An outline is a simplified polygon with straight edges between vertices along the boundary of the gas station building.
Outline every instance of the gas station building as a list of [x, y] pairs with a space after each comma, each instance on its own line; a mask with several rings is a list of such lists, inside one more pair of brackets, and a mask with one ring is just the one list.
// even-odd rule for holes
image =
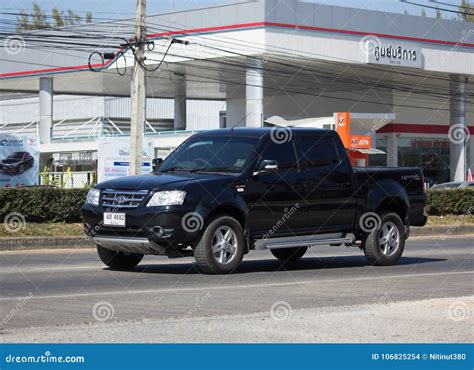
[[[370, 156], [369, 165], [420, 166], [434, 183], [465, 180], [468, 169], [474, 170], [474, 27], [472, 23], [341, 7], [291, 0], [259, 0], [190, 10], [147, 17], [148, 39], [154, 42], [147, 52], [147, 97], [145, 135], [152, 137], [155, 155], [163, 156], [195, 131], [234, 126], [260, 127], [279, 121], [315, 120], [336, 116], [340, 112], [374, 118], [358, 134], [372, 136], [374, 147], [386, 153]], [[0, 49], [0, 134], [36, 133], [40, 136], [42, 162], [65, 155], [73, 166], [82, 163], [75, 171], [93, 170], [98, 140], [101, 136], [126, 136], [130, 129], [130, 76], [134, 58], [127, 46], [91, 69], [88, 65], [89, 56], [97, 50], [74, 50], [59, 54], [54, 49], [30, 47], [26, 41], [24, 49], [14, 55], [5, 48]], [[171, 37], [186, 40], [188, 44], [173, 44], [164, 58]], [[133, 31], [133, 19], [129, 19], [131, 36]], [[79, 27], [102, 27], [98, 24]], [[160, 69], [152, 70], [163, 60]]]

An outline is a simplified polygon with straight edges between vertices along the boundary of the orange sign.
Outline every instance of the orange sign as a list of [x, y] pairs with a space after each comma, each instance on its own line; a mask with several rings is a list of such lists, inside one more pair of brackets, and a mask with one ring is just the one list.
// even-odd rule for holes
[[368, 154], [364, 154], [353, 150], [356, 149], [370, 149], [372, 146], [372, 137], [367, 135], [352, 135], [350, 128], [350, 112], [341, 112], [336, 114], [336, 130], [340, 137], [342, 141], [345, 148], [349, 149], [348, 154], [350, 160], [353, 165], [357, 165], [362, 162], [367, 163], [368, 158]]
[[349, 148], [357, 148], [370, 149], [372, 146], [372, 138], [371, 136], [361, 135], [350, 135], [350, 139]]

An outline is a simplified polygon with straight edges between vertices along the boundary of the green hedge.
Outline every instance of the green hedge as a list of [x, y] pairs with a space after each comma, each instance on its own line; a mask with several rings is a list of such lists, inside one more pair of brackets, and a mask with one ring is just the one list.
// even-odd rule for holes
[[474, 214], [474, 189], [449, 189], [445, 190], [428, 190], [428, 206], [427, 210], [429, 215], [435, 215], [439, 216], [443, 215], [452, 214], [458, 215], [463, 214]]
[[0, 220], [3, 220], [5, 216], [12, 212], [17, 212], [22, 214], [28, 222], [81, 222], [81, 217], [80, 210], [85, 200], [88, 189], [65, 189], [54, 187], [26, 187], [20, 188], [0, 189]]
[[[53, 187], [26, 187], [22, 188], [0, 189], [0, 221], [4, 219], [6, 215], [12, 212], [20, 212], [28, 222], [81, 222], [80, 209], [85, 200], [88, 189], [64, 189]], [[428, 215], [438, 215], [474, 213], [474, 189], [453, 190], [432, 190], [428, 191]]]

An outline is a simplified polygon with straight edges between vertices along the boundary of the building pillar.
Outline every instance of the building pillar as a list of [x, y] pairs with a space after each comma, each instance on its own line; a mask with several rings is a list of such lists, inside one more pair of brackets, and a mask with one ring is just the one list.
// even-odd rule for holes
[[450, 78], [450, 127], [449, 131], [450, 151], [450, 169], [451, 181], [465, 181], [467, 169], [466, 160], [467, 129], [466, 120], [466, 102], [465, 81], [465, 77], [461, 75], [452, 75]]
[[470, 154], [469, 158], [470, 158], [468, 166], [470, 166], [467, 168], [470, 168], [474, 176], [474, 137], [472, 134], [469, 139], [470, 147], [469, 152], [470, 150]]
[[41, 77], [39, 83], [39, 111], [40, 115], [39, 124], [39, 129], [40, 143], [45, 144], [50, 142], [52, 134], [53, 114], [53, 79], [51, 78]]
[[263, 86], [264, 82], [263, 75], [263, 65], [261, 61], [253, 59], [249, 63], [246, 72], [246, 91], [245, 95], [246, 101], [246, 126], [251, 127], [263, 127]]
[[396, 133], [389, 133], [387, 136], [387, 143], [386, 147], [387, 153], [387, 166], [390, 167], [398, 167], [398, 137]]
[[182, 130], [186, 130], [186, 85], [184, 81], [177, 85], [176, 86], [174, 98], [174, 130], [177, 131]]

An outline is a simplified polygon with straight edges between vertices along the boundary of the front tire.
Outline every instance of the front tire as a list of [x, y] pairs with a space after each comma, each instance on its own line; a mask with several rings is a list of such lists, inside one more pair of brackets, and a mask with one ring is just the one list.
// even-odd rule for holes
[[282, 263], [293, 262], [294, 262], [298, 260], [303, 257], [306, 252], [308, 248], [309, 247], [299, 247], [295, 248], [290, 248], [272, 249], [270, 250], [274, 257], [278, 258]]
[[381, 215], [379, 227], [367, 234], [363, 247], [365, 255], [371, 265], [387, 266], [396, 264], [401, 258], [404, 248], [406, 236], [404, 224], [398, 215], [394, 213], [387, 213]]
[[116, 269], [123, 269], [132, 268], [136, 266], [142, 259], [144, 255], [136, 253], [131, 253], [127, 254], [119, 251], [117, 252], [107, 249], [97, 244], [97, 250], [100, 258], [103, 263], [111, 268]]
[[243, 230], [239, 222], [233, 217], [220, 215], [216, 217], [208, 224], [195, 248], [194, 254], [198, 269], [203, 273], [214, 274], [226, 274], [235, 270], [242, 260], [246, 246], [246, 243]]

